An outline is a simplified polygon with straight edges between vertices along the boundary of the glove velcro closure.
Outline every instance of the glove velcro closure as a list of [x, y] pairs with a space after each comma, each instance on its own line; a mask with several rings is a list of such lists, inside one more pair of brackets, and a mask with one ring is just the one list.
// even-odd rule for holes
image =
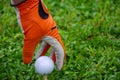
[[12, 6], [16, 6], [21, 4], [27, 0], [11, 0], [10, 5]]

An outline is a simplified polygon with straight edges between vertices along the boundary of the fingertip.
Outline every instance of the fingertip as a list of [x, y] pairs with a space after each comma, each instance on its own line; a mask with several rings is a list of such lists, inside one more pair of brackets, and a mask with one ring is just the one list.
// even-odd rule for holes
[[24, 64], [28, 64], [31, 63], [32, 59], [31, 57], [23, 57], [23, 60]]
[[63, 68], [62, 67], [56, 66], [58, 72], [59, 71]]

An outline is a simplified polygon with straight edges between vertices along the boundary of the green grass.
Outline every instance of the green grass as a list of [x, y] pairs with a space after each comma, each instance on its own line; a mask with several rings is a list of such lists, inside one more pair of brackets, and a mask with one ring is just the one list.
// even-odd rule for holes
[[[53, 17], [58, 25], [61, 36], [66, 48], [67, 57], [63, 69], [59, 72], [55, 70], [48, 76], [49, 80], [120, 80], [120, 0], [66, 0], [44, 0]], [[7, 0], [0, 0], [0, 80], [42, 80], [43, 78], [42, 76], [36, 73], [34, 69], [34, 64], [35, 60], [34, 57], [32, 63], [28, 65], [24, 65], [22, 61], [22, 57], [23, 35], [20, 30], [19, 26], [18, 26], [15, 12], [13, 8], [9, 6], [9, 1]]]

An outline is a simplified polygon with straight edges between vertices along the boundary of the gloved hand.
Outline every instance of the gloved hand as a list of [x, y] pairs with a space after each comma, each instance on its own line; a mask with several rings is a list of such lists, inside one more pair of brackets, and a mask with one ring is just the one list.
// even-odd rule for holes
[[27, 64], [31, 62], [32, 61], [32, 57], [33, 57], [36, 46], [38, 45], [40, 41], [42, 42], [41, 47], [37, 53], [36, 58], [38, 58], [40, 56], [45, 55], [45, 54], [51, 46], [52, 48], [52, 50], [50, 55], [52, 59], [56, 62], [56, 66], [57, 70], [61, 70], [61, 68], [62, 68], [65, 56], [65, 49], [59, 34], [58, 31], [56, 24], [53, 19], [49, 12], [46, 8], [41, 0], [26, 0], [25, 2], [21, 4], [16, 6], [17, 13], [19, 17], [18, 16], [18, 20], [21, 26], [22, 31], [23, 29], [24, 37], [23, 54], [23, 60], [25, 64]]

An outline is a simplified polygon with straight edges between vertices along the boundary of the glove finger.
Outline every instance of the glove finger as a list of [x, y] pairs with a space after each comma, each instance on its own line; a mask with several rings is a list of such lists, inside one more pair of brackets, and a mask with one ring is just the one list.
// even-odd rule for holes
[[39, 42], [35, 40], [33, 41], [34, 40], [24, 39], [23, 52], [23, 62], [26, 64], [30, 63], [32, 60], [33, 55], [36, 47], [38, 43]]
[[47, 43], [43, 41], [41, 44], [41, 46], [36, 55], [36, 59], [40, 57], [41, 56], [45, 55], [45, 54], [48, 50], [50, 47], [51, 46]]
[[52, 59], [55, 63], [56, 61], [56, 56], [55, 51], [52, 55]]
[[64, 53], [64, 49], [58, 40], [52, 37], [48, 36], [47, 36], [43, 38], [44, 41], [51, 45], [54, 50], [55, 50], [56, 62], [56, 66], [57, 70], [61, 70], [63, 65], [64, 59], [64, 55], [65, 57]]
[[54, 62], [55, 64], [56, 60], [56, 57], [54, 49], [52, 49], [50, 53], [50, 56], [51, 58]]

